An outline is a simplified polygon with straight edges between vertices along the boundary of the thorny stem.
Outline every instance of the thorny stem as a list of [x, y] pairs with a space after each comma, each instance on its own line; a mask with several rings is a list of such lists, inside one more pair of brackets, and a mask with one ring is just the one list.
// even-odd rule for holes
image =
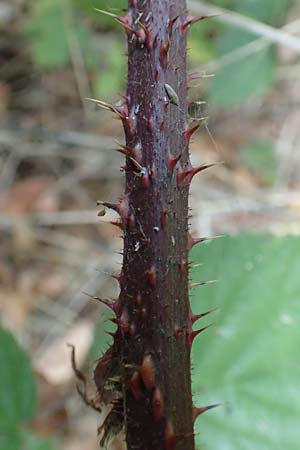
[[126, 97], [116, 105], [97, 102], [118, 115], [123, 124], [126, 142], [121, 151], [126, 157], [126, 186], [124, 195], [116, 205], [102, 203], [118, 212], [120, 216], [119, 224], [124, 234], [123, 268], [118, 278], [120, 289], [119, 298], [113, 303], [102, 300], [116, 315], [114, 322], [118, 325], [111, 347], [100, 360], [95, 371], [95, 379], [100, 399], [112, 402], [113, 407], [103, 426], [102, 444], [104, 445], [125, 426], [127, 450], [194, 450], [193, 420], [200, 414], [200, 408], [196, 411], [192, 404], [190, 360], [190, 352], [193, 339], [204, 327], [197, 332], [191, 329], [196, 317], [190, 312], [188, 287], [188, 250], [200, 240], [192, 240], [188, 232], [188, 196], [190, 183], [194, 175], [207, 167], [192, 168], [189, 158], [189, 141], [193, 133], [198, 127], [189, 128], [187, 110], [186, 34], [189, 26], [200, 20], [187, 15], [185, 0], [130, 0], [128, 11], [125, 17], [112, 16], [123, 26], [128, 38], [128, 81]]

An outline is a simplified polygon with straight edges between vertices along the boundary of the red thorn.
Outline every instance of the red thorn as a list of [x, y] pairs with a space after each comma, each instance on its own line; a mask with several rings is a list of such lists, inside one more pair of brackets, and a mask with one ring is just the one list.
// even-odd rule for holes
[[164, 129], [165, 123], [163, 118], [160, 123], [160, 131], [163, 131]]
[[189, 182], [191, 182], [194, 176], [199, 173], [207, 169], [217, 165], [221, 163], [215, 162], [217, 163], [211, 163], [203, 164], [197, 167], [193, 168], [188, 171], [187, 175]]
[[135, 371], [132, 376], [129, 382], [129, 387], [135, 399], [135, 400], [139, 400], [141, 397], [141, 379], [140, 374], [136, 371]]
[[141, 24], [140, 28], [138, 30], [134, 29], [131, 25], [131, 18], [129, 14], [123, 17], [115, 15], [115, 14], [104, 11], [100, 9], [95, 10], [111, 17], [123, 26], [127, 33], [134, 33], [137, 38], [140, 44], [142, 45], [146, 43], [150, 46], [151, 44], [152, 46], [151, 32], [150, 28], [145, 26]]
[[130, 229], [134, 229], [136, 223], [134, 214], [132, 213], [131, 213], [128, 221], [129, 227]]
[[136, 118], [135, 109], [136, 108], [132, 107], [130, 112], [128, 116], [126, 116], [123, 120], [123, 124], [124, 130], [126, 134], [129, 138], [132, 138], [136, 130], [137, 122]]
[[189, 348], [191, 348], [193, 342], [196, 337], [197, 336], [203, 332], [207, 329], [213, 325], [211, 324], [210, 324], [206, 326], [201, 328], [200, 329], [195, 331], [191, 330], [188, 331], [187, 336], [187, 343]]
[[186, 129], [184, 133], [184, 137], [187, 143], [188, 144], [189, 144], [192, 136], [197, 130], [201, 127], [202, 123], [199, 123], [193, 127], [189, 128]]
[[115, 204], [107, 202], [98, 201], [97, 204], [100, 205], [100, 204], [106, 207], [115, 211], [119, 214], [121, 219], [124, 226], [126, 227], [129, 216], [129, 195], [126, 195], [122, 198], [121, 198], [118, 204]]
[[145, 318], [147, 315], [147, 309], [144, 307], [140, 309], [139, 313], [141, 318]]
[[152, 265], [148, 272], [148, 280], [149, 284], [153, 287], [156, 285], [156, 270], [155, 265]]
[[189, 319], [191, 326], [198, 320], [218, 310], [220, 308], [214, 308], [214, 309], [207, 311], [203, 313], [197, 314], [193, 314], [192, 310], [190, 308], [189, 315]]
[[187, 273], [189, 268], [189, 263], [184, 259], [182, 259], [180, 263], [180, 271], [183, 273]]
[[175, 445], [176, 437], [174, 432], [173, 427], [170, 421], [171, 420], [167, 420], [165, 432], [165, 446], [166, 450], [173, 450]]
[[131, 32], [135, 34], [136, 34], [136, 30], [133, 29], [130, 25], [130, 17], [131, 16], [127, 15], [123, 17], [119, 16], [115, 16], [114, 18], [117, 22], [121, 24], [127, 32]]
[[147, 128], [149, 132], [152, 132], [154, 127], [153, 126], [153, 118], [152, 116], [148, 119]]
[[141, 26], [138, 30], [134, 30], [134, 32], [137, 38], [139, 43], [143, 46], [147, 41], [147, 37], [145, 29], [145, 27], [141, 25]]
[[129, 111], [128, 106], [129, 108], [129, 101], [130, 101], [129, 97], [124, 97], [124, 98], [114, 105], [114, 107], [118, 114], [121, 120], [125, 120], [128, 115]]
[[172, 173], [177, 163], [180, 159], [182, 156], [182, 151], [178, 156], [174, 157], [169, 153], [167, 163], [169, 168]]
[[138, 295], [137, 293], [136, 301], [138, 305], [141, 305], [142, 301], [142, 298], [140, 292]]
[[155, 382], [155, 369], [154, 365], [153, 360], [150, 354], [146, 355], [145, 355], [141, 366], [139, 370], [140, 375], [147, 390], [151, 390], [154, 386]]
[[149, 175], [147, 170], [146, 170], [141, 174], [140, 178], [141, 180], [141, 184], [144, 189], [148, 188], [149, 186]]
[[188, 251], [192, 249], [193, 247], [199, 243], [201, 243], [206, 241], [210, 238], [205, 237], [199, 238], [193, 238], [189, 233], [188, 238]]
[[180, 188], [184, 181], [188, 176], [192, 168], [190, 161], [188, 161], [188, 166], [184, 171], [181, 165], [178, 166], [177, 173], [177, 184], [178, 188]]
[[161, 212], [161, 225], [164, 230], [167, 224], [167, 209], [165, 208], [163, 208]]
[[215, 17], [219, 15], [220, 14], [215, 14], [211, 15], [207, 15], [198, 17], [192, 16], [187, 16], [185, 22], [180, 24], [180, 25], [179, 29], [181, 33], [183, 33], [187, 31], [189, 27], [198, 22], [206, 19]]
[[201, 243], [212, 240], [222, 238], [220, 237], [224, 237], [222, 235], [212, 236], [210, 237], [194, 238], [189, 234], [188, 239], [188, 251], [189, 251], [196, 245], [200, 243]]
[[161, 419], [163, 415], [164, 405], [162, 393], [158, 387], [156, 387], [154, 391], [152, 402], [152, 408], [154, 419], [157, 421]]
[[187, 75], [187, 83], [191, 83], [189, 82], [202, 78], [200, 74], [197, 72], [192, 72]]
[[143, 24], [141, 24], [142, 29], [143, 28], [145, 35], [145, 42], [146, 46], [150, 49], [152, 49], [154, 44], [155, 38], [153, 40], [152, 27], [149, 25], [147, 26]]
[[119, 208], [118, 206], [119, 211], [118, 211], [123, 224], [126, 226], [128, 222], [130, 212], [129, 201], [129, 195], [127, 194], [120, 200], [119, 204]]
[[155, 180], [156, 172], [156, 170], [153, 164], [152, 166], [149, 170], [149, 176], [152, 182]]
[[179, 327], [176, 324], [174, 327], [173, 333], [176, 339], [183, 333], [183, 329]]
[[180, 187], [182, 186], [182, 184], [186, 177], [186, 172], [184, 172], [181, 165], [179, 165], [177, 171], [176, 180], [177, 178], [177, 186]]
[[136, 333], [136, 327], [134, 323], [131, 323], [129, 327], [129, 334], [130, 336], [134, 336]]
[[174, 26], [176, 22], [179, 17], [180, 16], [177, 16], [172, 19], [168, 21], [168, 35], [171, 37], [173, 30]]
[[212, 404], [207, 406], [198, 408], [194, 407], [193, 408], [193, 421], [194, 421], [202, 414], [209, 410], [217, 407], [221, 405], [219, 404]]
[[94, 102], [97, 106], [106, 110], [108, 110], [114, 113], [123, 121], [126, 119], [128, 113], [128, 109], [127, 105], [125, 101], [120, 102], [115, 105], [110, 104], [106, 102], [96, 99], [91, 98], [87, 98], [85, 99]]
[[118, 283], [121, 290], [124, 284], [125, 278], [125, 277], [123, 272], [121, 271], [119, 275], [112, 275], [112, 279], [113, 277]]
[[155, 68], [155, 71], [154, 78], [157, 83], [159, 76], [159, 72], [157, 68]]
[[119, 327], [123, 333], [128, 333], [129, 329], [129, 321], [128, 310], [126, 306], [125, 306], [122, 311], [121, 315], [116, 319], [116, 321]]
[[160, 52], [160, 59], [162, 66], [166, 66], [168, 62], [168, 53], [170, 46], [170, 39], [168, 38], [167, 42], [163, 44], [162, 44]]

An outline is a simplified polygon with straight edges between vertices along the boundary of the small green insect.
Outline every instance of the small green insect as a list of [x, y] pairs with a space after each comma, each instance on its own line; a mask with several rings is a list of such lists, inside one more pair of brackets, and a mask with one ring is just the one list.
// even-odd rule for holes
[[164, 86], [169, 102], [179, 107], [179, 100], [178, 96], [176, 92], [169, 84], [165, 83]]

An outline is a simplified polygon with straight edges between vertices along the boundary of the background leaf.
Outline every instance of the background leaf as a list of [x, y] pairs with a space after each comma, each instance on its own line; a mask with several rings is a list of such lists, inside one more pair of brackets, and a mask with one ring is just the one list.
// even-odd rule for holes
[[300, 361], [298, 356], [300, 344], [300, 279], [300, 239], [295, 237], [280, 238], [265, 236], [242, 235], [237, 237], [221, 239], [199, 247], [192, 253], [192, 260], [203, 263], [200, 275], [193, 274], [193, 280], [218, 278], [221, 282], [199, 289], [192, 297], [193, 311], [198, 312], [218, 306], [222, 309], [216, 317], [215, 326], [199, 337], [192, 350], [194, 399], [197, 406], [223, 402], [223, 406], [203, 416], [196, 422], [197, 442], [209, 450], [279, 450], [284, 449], [295, 450], [299, 448], [300, 433], [298, 424], [300, 397], [299, 385], [300, 373]]
[[[30, 19], [25, 30], [30, 42], [32, 55], [35, 65], [42, 69], [51, 69], [63, 67], [70, 62], [70, 57], [68, 31], [62, 12], [62, 8], [57, 0], [43, 0], [32, 4], [30, 15]], [[75, 27], [75, 31], [76, 37], [81, 48], [85, 59], [87, 63], [93, 61], [92, 52], [92, 41], [88, 28], [79, 23]]]
[[275, 26], [280, 26], [285, 17], [287, 12], [293, 4], [293, 1], [289, 0], [244, 0], [242, 2], [239, 0], [235, 0], [235, 4], [233, 6], [234, 9], [241, 14], [246, 15], [259, 21], [271, 24]]
[[37, 402], [35, 381], [31, 366], [28, 358], [24, 351], [20, 348], [12, 334], [0, 327], [0, 381], [0, 431], [9, 427], [13, 427], [22, 422], [26, 422], [33, 418], [36, 412]]
[[246, 166], [253, 174], [258, 176], [264, 184], [271, 185], [275, 182], [276, 178], [276, 168], [277, 164], [276, 159], [276, 154], [273, 143], [263, 142], [253, 142], [242, 148], [240, 152], [242, 164]]
[[104, 25], [108, 28], [115, 28], [121, 31], [122, 27], [116, 21], [112, 20], [109, 16], [99, 13], [95, 8], [103, 10], [114, 13], [117, 15], [124, 15], [124, 12], [128, 6], [127, 0], [73, 0], [73, 3], [78, 6], [84, 10], [95, 19], [102, 25]]
[[22, 438], [18, 428], [16, 427], [6, 427], [1, 425], [3, 424], [0, 424], [0, 450], [17, 450], [21, 449], [22, 443]]
[[[276, 65], [273, 48], [269, 46], [257, 52], [253, 53], [228, 64], [223, 64], [216, 73], [213, 79], [210, 87], [209, 100], [213, 105], [222, 106], [228, 106], [240, 103], [251, 97], [261, 95], [273, 86], [274, 78], [274, 72]], [[223, 55], [253, 41], [253, 35], [239, 30], [230, 30], [220, 37], [219, 50], [219, 54]]]
[[[272, 88], [275, 80], [274, 74], [277, 63], [273, 47], [269, 46], [252, 54], [246, 54], [234, 62], [222, 64], [212, 81], [210, 88], [209, 99], [212, 104], [218, 106], [228, 106], [241, 103], [252, 97], [258, 96], [263, 94]], [[276, 26], [280, 26], [283, 22], [293, 2], [290, 0], [245, 0], [241, 1], [237, 0], [226, 7], [243, 15], [248, 16], [258, 21]], [[258, 36], [240, 29], [233, 29], [229, 27], [224, 27], [224, 31], [219, 36], [216, 43], [219, 56], [223, 56], [256, 40]]]
[[95, 329], [94, 340], [90, 349], [88, 360], [93, 362], [99, 359], [111, 345], [112, 339], [105, 331], [112, 332], [116, 332], [116, 327], [113, 323], [109, 321], [104, 320], [108, 319], [114, 315], [110, 312], [103, 314], [103, 321], [97, 324]]

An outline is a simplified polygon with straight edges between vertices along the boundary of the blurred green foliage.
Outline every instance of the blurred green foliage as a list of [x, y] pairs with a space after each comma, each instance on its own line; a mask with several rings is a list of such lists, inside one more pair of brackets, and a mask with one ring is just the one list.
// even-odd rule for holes
[[73, 0], [74, 5], [77, 6], [86, 12], [88, 15], [93, 17], [101, 26], [106, 27], [110, 29], [114, 27], [118, 29], [121, 27], [108, 16], [99, 13], [95, 9], [100, 9], [106, 11], [114, 13], [121, 16], [126, 9], [128, 4], [128, 0]]
[[[275, 80], [276, 61], [276, 54], [273, 46], [268, 46], [252, 53], [245, 52], [243, 56], [237, 59], [221, 64], [219, 69], [212, 80], [210, 87], [209, 98], [211, 103], [217, 106], [228, 106], [244, 102], [252, 97], [262, 95], [267, 91], [272, 88]], [[292, 3], [290, 0], [242, 0], [244, 1], [234, 0], [231, 5], [231, 9], [236, 12], [262, 22], [275, 26], [279, 26], [283, 23], [287, 13]], [[216, 40], [216, 44], [218, 57], [223, 57], [258, 39], [258, 36], [239, 29], [235, 29], [225, 26], [222, 33], [220, 33]]]
[[37, 397], [35, 380], [28, 356], [25, 353], [20, 347], [13, 336], [0, 325], [0, 387], [0, 450], [52, 450], [53, 448], [50, 442], [36, 436], [30, 432], [28, 427], [29, 423], [35, 416], [37, 412]]
[[94, 340], [89, 353], [89, 360], [93, 363], [97, 361], [105, 352], [110, 346], [112, 342], [112, 337], [105, 332], [116, 332], [116, 325], [108, 320], [113, 316], [112, 312], [107, 310], [102, 317], [102, 322], [98, 323], [95, 329], [94, 336]]
[[195, 327], [202, 327], [205, 323], [214, 322], [214, 326], [198, 337], [192, 348], [192, 369], [194, 400], [197, 406], [222, 402], [220, 407], [203, 415], [197, 420], [196, 429], [199, 447], [216, 450], [295, 450], [299, 448], [300, 433], [298, 422], [300, 396], [299, 391], [300, 365], [298, 354], [300, 343], [300, 304], [299, 300], [300, 288], [299, 274], [300, 268], [300, 239], [296, 237], [277, 237], [247, 234], [234, 237], [220, 239], [194, 249], [190, 258], [196, 262], [202, 262], [203, 266], [192, 274], [192, 281], [219, 279], [218, 284], [205, 286], [193, 292], [191, 300], [193, 311], [199, 313], [218, 306], [221, 310], [212, 317], [203, 319]]
[[253, 142], [242, 148], [240, 152], [241, 158], [241, 163], [251, 171], [254, 175], [258, 177], [263, 184], [267, 185], [271, 185], [276, 181], [277, 163], [276, 158], [275, 149], [272, 143], [264, 142]]
[[[39, 2], [31, 1], [25, 33], [29, 40], [34, 62], [40, 70], [49, 70], [65, 66], [70, 63], [70, 35], [77, 40], [91, 78], [94, 95], [105, 99], [123, 90], [126, 67], [125, 59], [121, 55], [124, 43], [121, 27], [109, 17], [96, 11], [95, 8], [107, 10], [121, 15], [127, 4], [126, 0], [46, 0], [39, 0]], [[275, 50], [271, 45], [250, 54], [246, 53], [235, 61], [224, 61], [211, 80], [208, 96], [209, 101], [216, 106], [223, 107], [241, 103], [254, 96], [262, 95], [274, 85], [277, 60]], [[220, 24], [218, 21], [212, 19], [198, 23], [189, 32], [190, 63], [192, 67], [200, 66], [210, 61], [230, 54], [255, 40], [257, 36], [245, 31]], [[293, 0], [216, 0], [212, 3], [274, 26], [283, 24]], [[108, 34], [112, 45], [101, 46], [101, 36]], [[64, 15], [64, 9], [72, 16], [72, 30]]]
[[[69, 39], [68, 34], [68, 28], [64, 19], [62, 7], [58, 0], [43, 0], [31, 4], [30, 15], [30, 19], [25, 29], [26, 34], [30, 40], [32, 56], [36, 66], [43, 70], [60, 68], [70, 63]], [[91, 31], [82, 24], [76, 23], [74, 30], [76, 39], [77, 39], [87, 64], [93, 62], [91, 43]]]
[[[241, 58], [235, 61], [223, 64], [216, 73], [212, 80], [210, 87], [209, 98], [211, 104], [218, 106], [229, 106], [243, 102], [254, 96], [261, 95], [273, 86], [274, 78], [274, 74], [276, 66], [276, 60], [273, 48], [269, 46], [259, 51]], [[236, 29], [230, 29], [222, 33], [217, 42], [218, 55], [220, 56], [228, 54], [244, 45], [250, 44], [253, 40], [253, 35]]]

